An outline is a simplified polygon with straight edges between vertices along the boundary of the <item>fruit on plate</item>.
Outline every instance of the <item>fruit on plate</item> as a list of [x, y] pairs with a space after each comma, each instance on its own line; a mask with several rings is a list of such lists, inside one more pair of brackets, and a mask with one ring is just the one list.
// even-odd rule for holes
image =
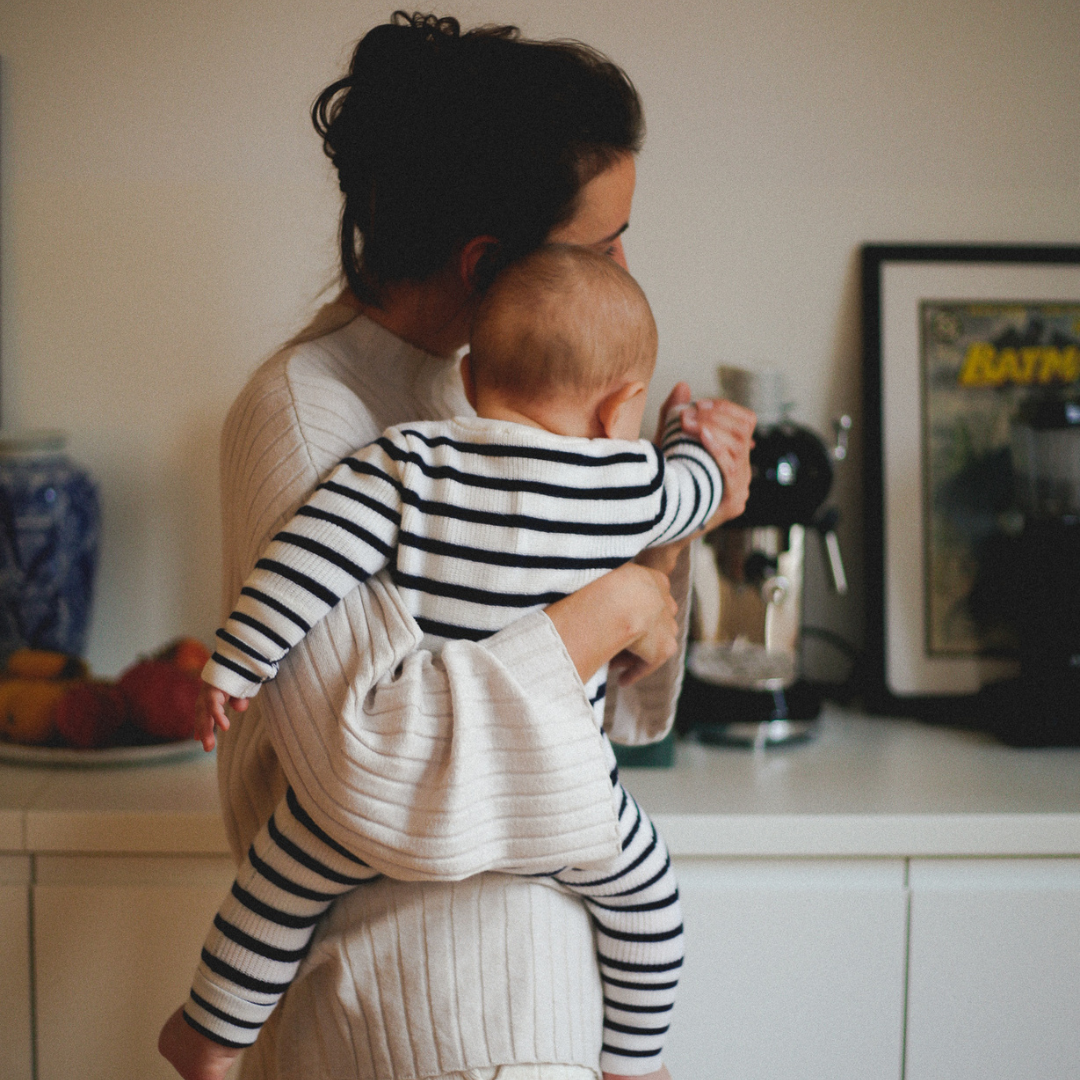
[[117, 735], [127, 718], [129, 710], [127, 699], [116, 684], [97, 680], [85, 680], [69, 685], [56, 705], [56, 728], [67, 744], [80, 749], [97, 749], [114, 745]]
[[195, 708], [201, 685], [200, 678], [165, 660], [152, 658], [139, 661], [122, 674], [117, 685], [129, 705], [132, 722], [143, 731], [157, 739], [165, 741], [188, 739], [193, 735]]
[[40, 679], [47, 680], [85, 678], [88, 674], [87, 664], [79, 657], [60, 652], [23, 647], [16, 650], [7, 657], [4, 668], [4, 675], [15, 678]]
[[202, 642], [190, 637], [181, 637], [171, 642], [152, 657], [158, 660], [164, 660], [180, 670], [195, 676], [200, 676], [204, 666], [210, 658], [210, 652]]
[[81, 658], [54, 651], [20, 648], [0, 663], [0, 740], [32, 745], [65, 745], [81, 749], [96, 749], [119, 745], [139, 745], [154, 741], [176, 741], [192, 738], [195, 710], [201, 684], [200, 674], [211, 653], [200, 640], [181, 636], [162, 648], [153, 657], [140, 659], [114, 682], [92, 679], [87, 665]]
[[59, 652], [25, 647], [14, 651], [4, 660], [0, 680], [0, 739], [27, 745], [41, 745], [53, 739], [56, 733], [56, 713], [58, 702], [72, 681], [86, 677], [89, 669], [81, 658]]
[[39, 745], [49, 741], [55, 732], [57, 706], [69, 686], [66, 682], [25, 678], [9, 678], [0, 682], [0, 738], [13, 742], [30, 745]]

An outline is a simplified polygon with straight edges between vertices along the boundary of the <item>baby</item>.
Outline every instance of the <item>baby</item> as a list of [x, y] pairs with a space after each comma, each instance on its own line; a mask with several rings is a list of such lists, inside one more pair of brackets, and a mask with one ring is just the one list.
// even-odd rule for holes
[[[680, 540], [709, 526], [721, 503], [722, 481], [718, 465], [699, 442], [683, 434], [678, 416], [669, 418], [661, 451], [638, 437], [657, 350], [657, 332], [646, 298], [634, 279], [610, 259], [587, 249], [552, 244], [505, 270], [491, 287], [477, 314], [461, 378], [478, 417], [400, 425], [342, 462], [276, 537], [255, 566], [204, 670], [204, 720], [196, 735], [212, 746], [214, 724], [227, 729], [225, 703], [242, 710], [291, 649], [351, 588], [386, 567], [432, 652], [455, 640], [481, 640], [529, 612], [545, 607], [648, 548]], [[336, 897], [379, 875], [315, 824], [290, 790], [254, 844], [209, 934], [183, 1015], [194, 1037], [212, 1040], [223, 1073], [231, 1055], [252, 1043], [307, 952], [316, 922]], [[656, 1073], [683, 954], [681, 914], [669, 856], [653, 825], [622, 786], [607, 739], [602, 736], [609, 759], [621, 851], [608, 865], [552, 869], [549, 877], [582, 898], [593, 918], [605, 1004], [602, 1069], [607, 1077]], [[601, 728], [607, 675], [604, 667], [584, 685]]]

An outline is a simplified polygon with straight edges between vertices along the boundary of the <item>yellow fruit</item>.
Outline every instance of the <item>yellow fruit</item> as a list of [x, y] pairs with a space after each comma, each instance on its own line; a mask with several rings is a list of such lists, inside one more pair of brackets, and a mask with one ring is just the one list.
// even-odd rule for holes
[[14, 678], [40, 679], [77, 678], [86, 677], [89, 672], [86, 664], [81, 658], [60, 652], [25, 648], [20, 648], [9, 655], [6, 664], [6, 674]]
[[20, 678], [7, 680], [0, 684], [0, 736], [8, 741], [30, 745], [38, 745], [48, 741], [55, 729], [57, 707], [69, 684], [64, 682]]

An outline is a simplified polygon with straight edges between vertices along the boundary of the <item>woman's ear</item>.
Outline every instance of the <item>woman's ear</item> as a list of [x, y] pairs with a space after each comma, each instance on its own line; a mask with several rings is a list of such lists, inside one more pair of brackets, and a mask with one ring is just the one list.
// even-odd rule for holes
[[596, 408], [595, 416], [607, 438], [629, 439], [638, 438], [641, 416], [647, 392], [647, 385], [644, 381], [634, 380], [621, 385], [602, 398]]
[[[462, 247], [457, 261], [459, 277], [469, 296], [477, 291], [477, 282], [482, 262], [493, 254], [498, 247], [498, 240], [495, 236], [485, 235], [472, 238]], [[484, 280], [483, 285], [491, 283]]]
[[476, 386], [473, 367], [471, 359], [471, 353], [465, 353], [460, 362], [460, 374], [466, 398], [474, 410], [477, 408], [477, 401]]

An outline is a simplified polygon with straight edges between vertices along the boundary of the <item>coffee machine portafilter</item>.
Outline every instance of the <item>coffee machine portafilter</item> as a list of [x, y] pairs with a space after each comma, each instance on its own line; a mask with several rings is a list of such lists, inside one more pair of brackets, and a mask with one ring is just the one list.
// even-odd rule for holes
[[847, 585], [835, 530], [839, 515], [836, 508], [824, 506], [833, 482], [833, 463], [845, 458], [850, 419], [845, 416], [836, 421], [836, 444], [829, 449], [815, 432], [792, 422], [779, 404], [779, 377], [726, 368], [719, 369], [723, 395], [756, 409], [758, 420], [751, 457], [752, 478], [745, 513], [695, 542], [690, 646], [687, 657], [687, 671], [677, 717], [678, 729], [706, 742], [763, 747], [807, 738], [813, 731], [821, 703], [800, 676], [804, 568], [808, 533], [819, 534], [835, 592], [845, 593]]

